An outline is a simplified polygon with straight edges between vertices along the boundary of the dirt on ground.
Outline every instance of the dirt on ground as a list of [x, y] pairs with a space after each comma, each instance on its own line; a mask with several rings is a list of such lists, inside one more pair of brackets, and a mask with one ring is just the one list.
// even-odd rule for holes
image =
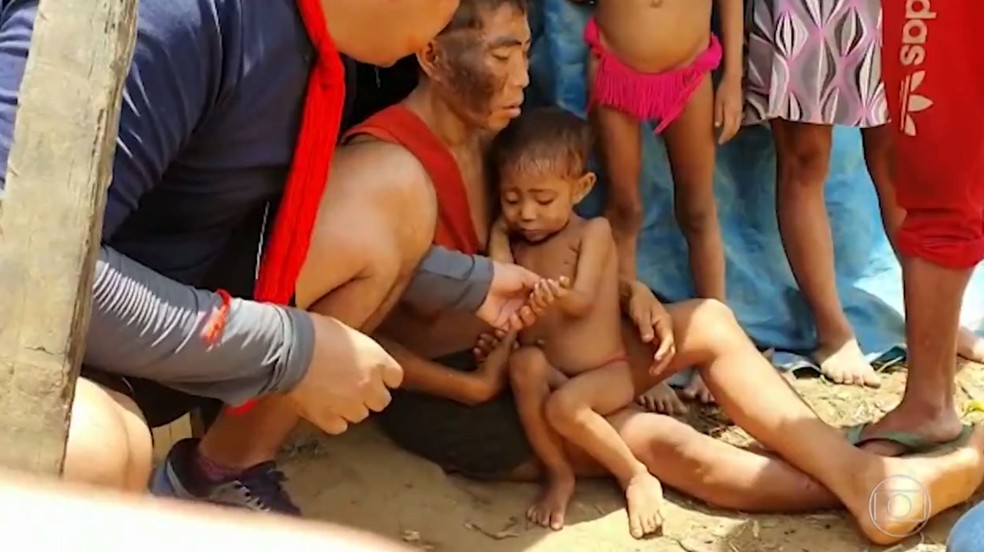
[[[482, 483], [444, 474], [438, 467], [396, 448], [369, 422], [340, 437], [303, 435], [285, 456], [283, 465], [289, 478], [288, 487], [308, 516], [363, 528], [424, 550], [454, 552], [606, 552], [610, 551], [761, 552], [828, 552], [880, 550], [859, 538], [848, 515], [834, 510], [797, 515], [753, 515], [716, 510], [668, 490], [664, 536], [638, 542], [628, 536], [625, 510], [618, 490], [604, 481], [582, 481], [568, 515], [569, 526], [559, 533], [526, 525], [522, 514], [537, 489], [533, 484]], [[884, 386], [876, 390], [839, 386], [815, 377], [790, 378], [794, 386], [825, 421], [840, 426], [873, 420], [896, 405], [904, 386], [905, 370], [883, 372]], [[887, 550], [891, 551], [944, 552], [947, 533], [970, 503], [939, 515], [922, 532]], [[693, 408], [690, 421], [703, 432], [733, 443], [748, 443], [748, 436], [734, 427], [716, 407]], [[984, 366], [967, 364], [960, 370], [958, 390], [961, 408], [970, 406], [975, 398], [984, 400]], [[976, 422], [982, 415], [971, 408], [965, 418]]]

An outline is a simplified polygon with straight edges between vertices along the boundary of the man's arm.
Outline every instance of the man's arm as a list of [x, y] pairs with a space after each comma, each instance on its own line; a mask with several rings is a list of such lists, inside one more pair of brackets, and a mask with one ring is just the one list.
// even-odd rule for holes
[[230, 404], [239, 404], [249, 399], [271, 393], [290, 391], [306, 373], [312, 357], [314, 336], [313, 324], [308, 314], [296, 309], [235, 299], [231, 302], [227, 323], [218, 342], [210, 345], [200, 336], [208, 316], [222, 301], [216, 294], [184, 285], [169, 279], [103, 245], [97, 262], [93, 296], [93, 306], [84, 361], [88, 365], [115, 373], [149, 379], [195, 395], [219, 399]]
[[421, 313], [434, 313], [444, 310], [454, 310], [474, 312], [478, 309], [489, 294], [493, 276], [493, 265], [491, 259], [482, 256], [470, 255], [439, 246], [432, 246], [417, 269], [403, 296], [403, 302], [414, 310]]
[[[228, 325], [220, 342], [208, 348], [200, 336], [205, 317], [222, 300], [215, 294], [172, 281], [104, 245], [97, 261], [93, 309], [84, 363], [109, 371], [148, 378], [198, 394], [234, 403], [256, 395], [287, 390], [305, 374], [313, 348], [313, 329], [308, 315], [288, 309], [233, 300]], [[218, 70], [221, 65], [218, 24], [213, 13], [188, 0], [142, 5], [138, 17], [139, 36], [124, 92], [113, 172], [104, 219], [103, 236], [104, 244], [155, 185], [191, 135], [218, 87]], [[0, 15], [0, 190], [4, 185], [20, 87], [37, 12], [38, 0], [5, 0]]]

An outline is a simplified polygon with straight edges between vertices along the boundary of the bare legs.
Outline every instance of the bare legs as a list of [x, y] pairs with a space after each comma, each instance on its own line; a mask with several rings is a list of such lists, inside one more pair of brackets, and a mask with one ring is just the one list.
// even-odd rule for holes
[[831, 145], [831, 127], [776, 120], [773, 125], [777, 154], [777, 212], [780, 232], [786, 253], [795, 278], [815, 318], [818, 344], [813, 356], [824, 374], [837, 383], [878, 386], [879, 378], [863, 355], [842, 307], [837, 292], [832, 238], [824, 198], [824, 185], [827, 177]]
[[678, 350], [674, 363], [677, 369], [696, 364], [721, 406], [739, 426], [790, 463], [810, 475], [836, 495], [854, 516], [864, 534], [876, 544], [894, 543], [916, 528], [923, 519], [890, 519], [886, 512], [869, 513], [869, 502], [875, 489], [909, 491], [915, 480], [928, 498], [925, 507], [933, 515], [969, 498], [984, 476], [984, 432], [978, 431], [967, 446], [939, 458], [900, 459], [879, 457], [851, 446], [839, 431], [823, 423], [781, 378], [748, 340], [727, 308], [719, 303], [703, 301], [677, 307], [672, 310]]
[[77, 383], [75, 396], [72, 407], [72, 421], [68, 437], [63, 478], [68, 481], [138, 493], [145, 493], [152, 466], [152, 443], [150, 430], [139, 409], [129, 397], [107, 390], [84, 378], [80, 378]]
[[[725, 300], [725, 258], [713, 187], [716, 145], [713, 122], [713, 87], [709, 76], [703, 82], [680, 115], [665, 131], [664, 136], [674, 184], [674, 213], [687, 244], [690, 268], [697, 297]], [[599, 137], [600, 155], [611, 181], [605, 214], [612, 223], [619, 255], [620, 272], [630, 279], [635, 280], [637, 258], [636, 250], [644, 212], [639, 186], [641, 166], [641, 123], [634, 118], [613, 108], [598, 106], [592, 110], [591, 118]], [[640, 396], [640, 404], [667, 413], [683, 413], [685, 406], [670, 394], [667, 386], [660, 384]], [[696, 371], [682, 394], [687, 398], [709, 403], [714, 399]], [[588, 84], [595, 80], [596, 59], [588, 57]]]
[[[713, 122], [713, 88], [709, 75], [694, 94], [677, 120], [667, 127], [664, 137], [674, 184], [674, 212], [688, 247], [689, 262], [697, 297], [726, 301], [725, 255], [714, 193], [714, 178], [716, 143]], [[684, 398], [709, 403], [713, 401], [712, 395], [698, 373], [694, 372], [689, 383], [682, 392]]]
[[[901, 459], [878, 457], [850, 445], [838, 430], [822, 423], [773, 369], [742, 332], [727, 307], [715, 301], [694, 301], [670, 306], [679, 351], [671, 371], [697, 364], [729, 417], [784, 459], [762, 455], [733, 447], [700, 434], [688, 426], [664, 416], [625, 410], [608, 417], [637, 458], [664, 483], [714, 505], [746, 511], [801, 511], [843, 504], [854, 515], [863, 533], [876, 544], [894, 544], [924, 521], [921, 515], [890, 520], [886, 510], [869, 510], [873, 493], [907, 492], [919, 501], [912, 512], [919, 514], [924, 505], [931, 517], [969, 498], [984, 477], [984, 432], [977, 430], [968, 443], [943, 456]], [[652, 353], [635, 338], [635, 329], [626, 329], [625, 336], [637, 390], [650, 387], [653, 379], [646, 373]], [[567, 442], [567, 454], [578, 475], [597, 476], [606, 473], [585, 452]], [[523, 480], [536, 476], [529, 470], [521, 470]]]
[[519, 414], [526, 435], [539, 461], [544, 467], [546, 480], [542, 493], [527, 511], [527, 519], [531, 522], [556, 530], [563, 528], [568, 504], [575, 490], [575, 474], [564, 449], [562, 439], [547, 421], [544, 411], [550, 392], [563, 384], [566, 377], [549, 365], [541, 350], [535, 347], [524, 347], [514, 352], [510, 357], [509, 375]]
[[[408, 225], [396, 237], [398, 246], [387, 250], [391, 256], [380, 255], [370, 272], [340, 286], [311, 305], [299, 305], [317, 313], [331, 316], [348, 325], [367, 333], [372, 332], [398, 300], [408, 282], [408, 277], [429, 247], [432, 236], [432, 226]], [[232, 468], [245, 469], [274, 458], [300, 419], [284, 398], [272, 395], [260, 401], [247, 413], [240, 415], [221, 414], [199, 444], [199, 450], [202, 455], [218, 464]], [[315, 240], [313, 247], [320, 245]]]
[[[511, 362], [511, 378], [524, 428], [539, 459], [545, 464], [548, 480], [544, 493], [531, 510], [537, 522], [560, 530], [567, 504], [574, 490], [574, 473], [563, 448], [561, 436], [588, 454], [613, 475], [625, 492], [628, 510], [630, 532], [633, 537], [640, 538], [658, 531], [662, 525], [662, 487], [643, 463], [636, 459], [627, 445], [603, 416], [621, 409], [632, 400], [635, 391], [630, 370], [626, 363], [616, 363], [586, 372], [566, 381], [550, 364], [540, 348], [528, 347], [516, 352]], [[555, 392], [549, 393], [550, 388], [559, 386]]]
[[[917, 434], [928, 442], [947, 442], [958, 436], [961, 430], [961, 423], [955, 410], [954, 397], [955, 358], [960, 308], [964, 290], [971, 274], [971, 270], [951, 270], [921, 259], [904, 257], [902, 260], [906, 310], [906, 333], [909, 346], [907, 383], [902, 403], [881, 420], [866, 429], [867, 436], [887, 431], [904, 431]], [[871, 449], [887, 454], [899, 453], [898, 449], [876, 441]]]

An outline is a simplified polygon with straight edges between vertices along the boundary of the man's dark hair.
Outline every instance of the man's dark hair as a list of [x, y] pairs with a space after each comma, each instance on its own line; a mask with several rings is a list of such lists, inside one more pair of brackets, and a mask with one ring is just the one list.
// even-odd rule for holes
[[462, 29], [481, 29], [483, 22], [483, 16], [504, 6], [511, 6], [524, 14], [528, 13], [528, 0], [462, 0], [452, 19], [440, 34], [443, 34]]
[[587, 172], [593, 141], [591, 127], [587, 122], [570, 112], [555, 106], [529, 110], [515, 120], [495, 137], [491, 145], [490, 160], [497, 181], [505, 173], [524, 171], [561, 174], [573, 178], [578, 178]]

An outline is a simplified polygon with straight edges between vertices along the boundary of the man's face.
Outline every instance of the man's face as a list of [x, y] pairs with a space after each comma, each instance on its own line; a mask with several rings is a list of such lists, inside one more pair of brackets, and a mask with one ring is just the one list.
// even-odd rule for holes
[[528, 61], [531, 33], [526, 15], [513, 6], [505, 5], [482, 14], [482, 27], [476, 30], [468, 29], [453, 31], [438, 39], [441, 52], [441, 61], [436, 69], [441, 75], [434, 75], [448, 102], [464, 118], [477, 126], [496, 132], [504, 128], [513, 119], [519, 116], [525, 88], [529, 84]]

